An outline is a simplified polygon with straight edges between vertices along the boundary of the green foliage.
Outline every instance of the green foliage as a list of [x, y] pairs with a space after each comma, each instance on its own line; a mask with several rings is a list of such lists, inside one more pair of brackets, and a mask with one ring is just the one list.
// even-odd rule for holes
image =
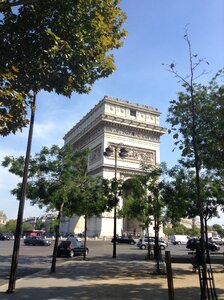
[[22, 227], [22, 231], [25, 232], [26, 231], [33, 230], [34, 229], [32, 224], [28, 223], [23, 223]]
[[0, 135], [5, 136], [11, 133], [15, 134], [18, 129], [21, 131], [23, 127], [26, 127], [29, 122], [26, 116], [27, 114], [27, 108], [29, 105], [30, 96], [29, 94], [17, 91], [16, 88], [13, 88], [13, 85], [18, 78], [18, 72], [16, 68], [12, 66], [11, 70], [6, 70], [2, 74], [0, 70]]
[[[12, 233], [14, 236], [16, 232], [16, 228], [17, 220], [10, 220], [6, 222], [6, 225], [0, 227], [0, 232], [5, 232]], [[29, 223], [23, 223], [22, 226], [23, 231], [29, 230], [33, 230], [33, 226]]]
[[0, 10], [3, 15], [0, 25], [0, 42], [1, 46], [0, 61], [0, 100], [0, 134], [5, 135], [20, 129], [27, 124], [26, 114], [29, 103], [29, 92], [37, 93], [41, 90], [52, 91], [70, 97], [72, 92], [83, 93], [88, 93], [96, 80], [109, 76], [115, 69], [114, 57], [111, 50], [120, 48], [127, 33], [122, 27], [126, 17], [119, 6], [120, 0], [80, 0], [76, 1], [70, 0], [50, 0], [46, 1], [33, 1], [32, 5], [22, 4], [16, 10], [10, 7], [0, 6]]
[[224, 168], [222, 163], [224, 156], [224, 147], [223, 143], [224, 135], [223, 117], [224, 107], [224, 90], [223, 86], [219, 86], [217, 82], [223, 74], [224, 70], [220, 70], [216, 75], [208, 84], [207, 86], [199, 83], [187, 84], [183, 81], [184, 92], [178, 92], [178, 100], [170, 101], [169, 113], [167, 120], [171, 125], [171, 132], [173, 132], [173, 138], [176, 140], [175, 145], [177, 145], [182, 153], [182, 162], [185, 167], [194, 167], [195, 153], [195, 145], [196, 143], [198, 153], [197, 156], [200, 168], [217, 169]]
[[35, 225], [35, 229], [38, 230], [43, 230], [45, 228], [45, 224], [41, 219], [37, 219]]
[[213, 230], [217, 232], [221, 237], [222, 238], [224, 238], [224, 228], [219, 224], [213, 224], [211, 228], [211, 230]]
[[195, 227], [195, 226], [191, 228], [187, 228], [186, 231], [186, 235], [191, 236], [191, 237], [195, 236], [199, 237], [200, 235], [200, 228], [199, 227]]
[[73, 195], [74, 199], [71, 203], [70, 209], [78, 215], [81, 216], [83, 215], [87, 217], [96, 216], [101, 216], [102, 212], [108, 209], [108, 196], [107, 192], [108, 188], [108, 181], [100, 177], [91, 177], [86, 174], [86, 180], [80, 179], [80, 188], [78, 192], [76, 190]]
[[[143, 186], [140, 180], [141, 179], [137, 177], [133, 177], [133, 178], [127, 180], [123, 183], [122, 188], [122, 194], [124, 201], [123, 207], [119, 214], [124, 216], [128, 216], [128, 218], [136, 218], [140, 221], [142, 221], [143, 223], [148, 222], [145, 218], [146, 213], [147, 207], [147, 197], [146, 190]], [[144, 222], [142, 220], [145, 219]]]
[[163, 231], [166, 236], [174, 235], [177, 234], [181, 234], [186, 235], [191, 237], [195, 236], [199, 236], [200, 234], [200, 228], [196, 227], [188, 228], [184, 226], [184, 225], [177, 222], [171, 227], [164, 227]]
[[14, 220], [10, 220], [6, 222], [6, 225], [2, 226], [1, 229], [2, 232], [9, 232], [13, 234], [14, 235], [15, 235], [16, 227], [16, 222], [18, 221]]
[[188, 171], [183, 168], [176, 166], [170, 169], [168, 173], [170, 177], [166, 182], [164, 186], [163, 193], [163, 197], [165, 202], [166, 208], [166, 217], [173, 223], [180, 221], [181, 218], [190, 217], [194, 217], [195, 211], [195, 204], [196, 191], [194, 181], [195, 176], [193, 171]]
[[40, 0], [1, 0], [0, 5], [0, 9], [3, 11], [7, 11], [8, 8], [21, 5], [28, 4], [32, 4]]
[[164, 203], [162, 197], [163, 182], [160, 180], [160, 176], [162, 175], [165, 170], [164, 164], [159, 167], [151, 166], [144, 164], [142, 166], [143, 173], [124, 182], [123, 187], [123, 192], [124, 204], [122, 209], [120, 212], [121, 215], [126, 216], [130, 218], [137, 218], [140, 222], [144, 223], [144, 227], [147, 229], [153, 218], [157, 220], [161, 224], [161, 218], [162, 210]]
[[[199, 215], [199, 205], [197, 201], [195, 201], [197, 198], [197, 190], [195, 184], [195, 178], [196, 176], [194, 170], [188, 170], [180, 166], [176, 166], [169, 170], [169, 180], [167, 180], [164, 186], [163, 193], [164, 193], [163, 197], [166, 205], [166, 216], [173, 222], [180, 221], [180, 219], [186, 217], [193, 218]], [[201, 196], [204, 200], [203, 209], [203, 218], [207, 220], [218, 215], [218, 206], [224, 206], [224, 188], [222, 182], [218, 178], [207, 172], [207, 174], [201, 173], [200, 182]]]
[[[79, 215], [100, 215], [108, 206], [108, 182], [100, 177], [93, 177], [87, 174], [87, 165], [89, 152], [87, 149], [75, 151], [71, 145], [67, 145], [62, 148], [54, 145], [51, 148], [43, 147], [41, 151], [34, 156], [30, 160], [27, 190], [27, 198], [31, 200], [31, 204], [36, 204], [41, 208], [45, 208], [51, 210], [63, 211], [63, 216], [71, 216], [75, 213]], [[22, 177], [23, 173], [24, 158], [5, 157], [2, 163], [3, 167], [9, 167], [9, 171], [14, 174], [18, 175]], [[16, 188], [12, 190], [12, 194], [16, 195], [20, 200], [21, 188], [21, 183]]]
[[[190, 74], [187, 76], [181, 76], [176, 70], [175, 66], [170, 66], [169, 71], [177, 77], [181, 81], [184, 91], [178, 93], [178, 100], [174, 100], [170, 102], [169, 113], [167, 120], [171, 125], [171, 131], [175, 132], [173, 136], [177, 139], [175, 143], [179, 148], [182, 156], [180, 162], [185, 168], [195, 170], [195, 178], [194, 182], [195, 188], [195, 205], [196, 213], [200, 218], [200, 231], [202, 246], [202, 260], [203, 276], [202, 299], [206, 292], [205, 278], [206, 274], [205, 245], [205, 234], [207, 226], [207, 221], [208, 217], [215, 213], [219, 204], [212, 196], [212, 203], [207, 191], [203, 192], [204, 182], [203, 174], [206, 174], [206, 170], [210, 170], [217, 173], [218, 178], [223, 184], [223, 161], [219, 162], [220, 158], [223, 158], [223, 142], [217, 141], [217, 134], [212, 135], [213, 129], [213, 118], [217, 119], [214, 124], [218, 126], [213, 132], [220, 134], [219, 139], [223, 136], [224, 129], [220, 125], [223, 121], [223, 117], [220, 118], [220, 111], [224, 111], [222, 107], [213, 101], [214, 97], [214, 93], [217, 95], [218, 84], [216, 82], [217, 78], [223, 71], [218, 73], [207, 86], [201, 84], [197, 82], [198, 78], [206, 72], [198, 73], [198, 68], [204, 60], [198, 58], [198, 55], [192, 54], [192, 50], [187, 30], [184, 37], [188, 45]], [[217, 143], [216, 155], [210, 161], [210, 157], [212, 156], [216, 141]], [[222, 88], [218, 98], [223, 100]], [[211, 118], [206, 119], [206, 116]]]

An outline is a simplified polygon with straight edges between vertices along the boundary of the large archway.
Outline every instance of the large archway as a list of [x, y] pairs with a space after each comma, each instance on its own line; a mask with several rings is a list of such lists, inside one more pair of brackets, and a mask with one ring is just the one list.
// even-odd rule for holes
[[[126, 209], [126, 203], [128, 203], [128, 197], [132, 197], [134, 202], [136, 203], [136, 209], [140, 197], [142, 197], [142, 187], [138, 181], [134, 178], [128, 178], [123, 182], [122, 187], [122, 191], [123, 199], [122, 208], [125, 213]], [[132, 235], [137, 237], [138, 236], [142, 236], [144, 233], [144, 222], [143, 224], [140, 218], [140, 211], [138, 217], [137, 215], [137, 211], [133, 211], [133, 212], [132, 216], [124, 216], [123, 221], [123, 234]], [[136, 217], [135, 215], [136, 212]]]

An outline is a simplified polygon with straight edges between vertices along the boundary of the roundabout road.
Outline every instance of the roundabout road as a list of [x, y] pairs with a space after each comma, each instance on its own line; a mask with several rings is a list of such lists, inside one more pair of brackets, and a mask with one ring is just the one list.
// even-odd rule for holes
[[[49, 269], [50, 271], [53, 249], [53, 240], [51, 246], [25, 246], [23, 243], [23, 239], [21, 239], [20, 252], [17, 271], [17, 279], [30, 275], [44, 269]], [[10, 240], [11, 241], [0, 241], [0, 286], [8, 282], [10, 273], [11, 260], [12, 256], [14, 241]], [[87, 246], [89, 247], [90, 251], [87, 257], [88, 260], [98, 260], [108, 258], [112, 258], [112, 250], [113, 246], [110, 240], [106, 241], [100, 240], [87, 240]], [[122, 260], [144, 260], [147, 254], [147, 250], [141, 250], [135, 245], [117, 244], [117, 259]], [[187, 262], [191, 263], [191, 255], [188, 254], [189, 251], [185, 245], [169, 245], [165, 250], [171, 252], [172, 260], [174, 262]], [[211, 259], [212, 263], [224, 263], [224, 255], [223, 257], [224, 248], [222, 245], [219, 254], [215, 253], [211, 255]], [[82, 260], [82, 257], [77, 257], [73, 258], [57, 258], [56, 268], [60, 268], [60, 265], [69, 260]], [[163, 258], [165, 251], [162, 251]]]

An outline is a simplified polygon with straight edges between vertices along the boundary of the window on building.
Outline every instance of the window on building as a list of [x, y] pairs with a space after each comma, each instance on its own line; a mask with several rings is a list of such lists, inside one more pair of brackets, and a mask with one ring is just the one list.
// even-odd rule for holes
[[136, 117], [136, 110], [132, 110], [131, 108], [130, 113], [130, 115]]

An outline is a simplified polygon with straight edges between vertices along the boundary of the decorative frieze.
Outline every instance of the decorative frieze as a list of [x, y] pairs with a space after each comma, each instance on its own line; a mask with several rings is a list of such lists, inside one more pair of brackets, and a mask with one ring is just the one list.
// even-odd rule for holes
[[98, 161], [102, 158], [102, 152], [103, 154], [102, 148], [102, 144], [100, 144], [98, 145], [92, 149], [91, 150], [89, 158], [89, 165], [90, 165], [97, 162]]
[[103, 127], [98, 127], [96, 128], [90, 132], [89, 132], [82, 137], [82, 138], [74, 140], [72, 140], [72, 143], [76, 146], [74, 147], [81, 149], [79, 148], [84, 148], [90, 144], [91, 142], [96, 140], [100, 135], [104, 133]]
[[105, 125], [105, 132], [106, 132], [118, 135], [130, 137], [134, 137], [138, 139], [142, 139], [151, 141], [155, 142], [159, 142], [160, 140], [160, 136], [161, 134], [157, 132], [149, 131], [143, 129], [133, 128], [123, 126], [119, 126], [115, 124]]
[[[145, 162], [149, 164], [155, 165], [156, 161], [156, 156], [155, 151], [137, 147], [133, 147], [125, 145], [126, 144], [121, 144], [120, 147], [124, 147], [128, 152], [127, 157], [125, 157], [125, 160], [137, 162], [142, 163], [140, 162]], [[112, 146], [112, 148], [115, 146], [119, 146], [119, 144], [109, 143], [109, 146]], [[112, 154], [114, 155], [109, 156], [108, 159], [115, 159], [114, 157], [115, 153]]]

